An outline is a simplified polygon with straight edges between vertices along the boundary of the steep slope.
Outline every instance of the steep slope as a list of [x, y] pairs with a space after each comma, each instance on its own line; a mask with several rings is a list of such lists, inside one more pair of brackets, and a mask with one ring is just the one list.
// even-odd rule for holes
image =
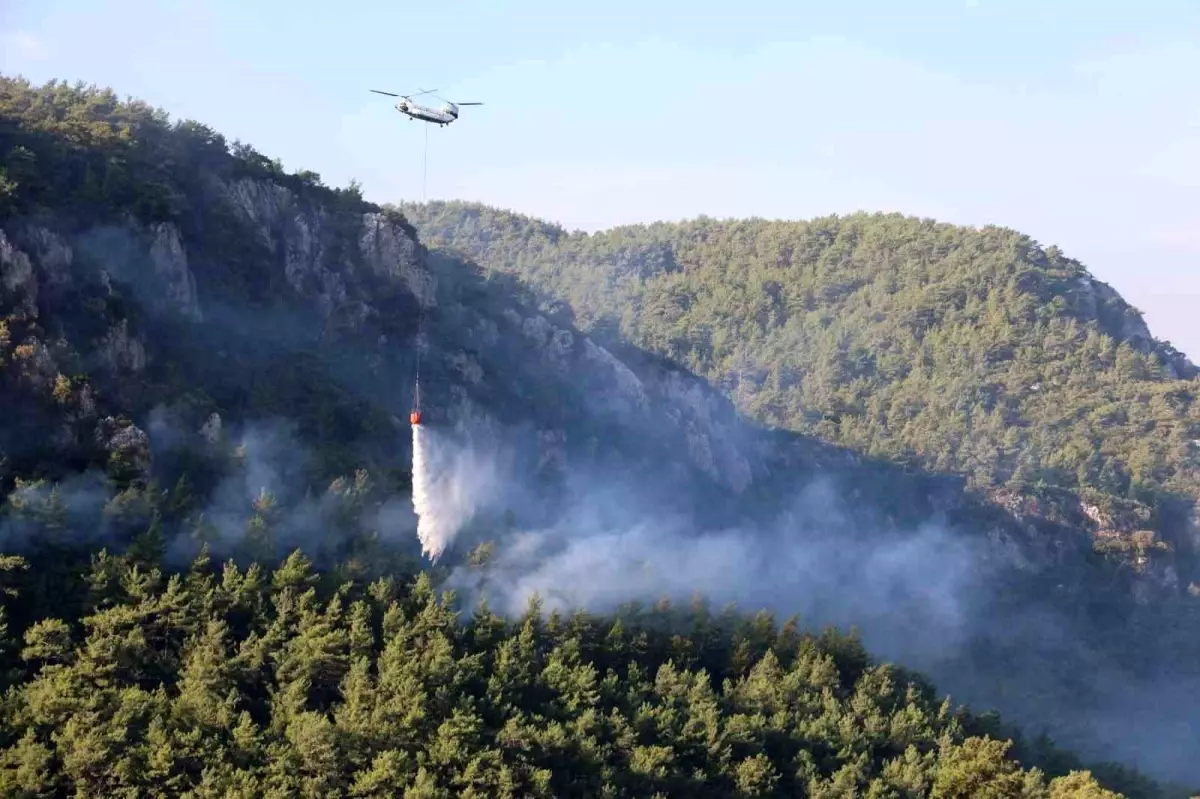
[[402, 207], [428, 246], [463, 253], [489, 270], [515, 275], [571, 308], [580, 327], [607, 340], [621, 338], [680, 363], [723, 389], [741, 411], [766, 424], [813, 435], [870, 455], [961, 475], [1002, 504], [1020, 505], [1017, 495], [1066, 508], [1084, 508], [1098, 548], [1140, 569], [1166, 545], [1182, 555], [1180, 592], [1199, 577], [1191, 558], [1200, 534], [1195, 522], [1200, 486], [1200, 377], [1187, 357], [1153, 338], [1138, 313], [1078, 263], [1013, 231], [992, 227], [976, 230], [894, 215], [856, 215], [795, 222], [701, 220], [622, 228], [594, 235], [572, 234], [551, 224], [478, 205], [437, 203]]
[[[1123, 680], [1152, 672], [1199, 640], [1191, 616], [1124, 602], [1124, 589], [1171, 594], [1171, 562], [1156, 557], [1139, 577], [1092, 562], [1085, 508], [1049, 513], [981, 502], [957, 478], [908, 470], [795, 434], [754, 428], [701, 379], [653, 354], [581, 334], [564, 307], [535, 312], [527, 290], [447, 254], [425, 252], [403, 215], [365, 203], [354, 189], [328, 190], [312, 173], [285, 174], [278, 164], [195, 123], [169, 124], [157, 111], [94, 89], [5, 81], [0, 87], [0, 147], [5, 169], [0, 248], [3, 323], [0, 432], [5, 548], [31, 553], [31, 575], [9, 617], [14, 635], [51, 615], [80, 619], [96, 608], [95, 587], [71, 581], [88, 568], [92, 546], [106, 545], [142, 564], [183, 564], [204, 543], [214, 555], [274, 561], [299, 544], [326, 569], [329, 584], [411, 568], [416, 542], [407, 496], [410, 406], [417, 351], [422, 352], [422, 393], [431, 429], [445, 430], [504, 480], [469, 484], [484, 518], [465, 532], [444, 578], [473, 598], [483, 584], [512, 611], [531, 587], [575, 591], [603, 611], [626, 599], [685, 598], [697, 591], [819, 621], [860, 622], [887, 654], [910, 654], [973, 701], [1021, 711], [1017, 717], [1085, 734], [1113, 698], [1129, 701]], [[1154, 755], [1120, 734], [1099, 741], [1098, 756]], [[529, 564], [529, 542], [554, 545]], [[1037, 643], [1048, 628], [1063, 625], [1050, 647]], [[57, 493], [26, 479], [60, 479]], [[1015, 624], [1036, 615], [1046, 626]]]

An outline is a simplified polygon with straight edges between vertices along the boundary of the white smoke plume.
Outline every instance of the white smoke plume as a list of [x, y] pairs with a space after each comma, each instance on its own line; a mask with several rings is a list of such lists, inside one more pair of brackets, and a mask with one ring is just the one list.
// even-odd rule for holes
[[765, 608], [784, 615], [799, 614], [809, 623], [858, 627], [875, 649], [890, 656], [930, 664], [954, 652], [963, 642], [969, 623], [970, 588], [980, 575], [980, 555], [974, 541], [956, 536], [935, 523], [886, 535], [858, 530], [828, 482], [821, 479], [796, 493], [788, 509], [767, 524], [696, 531], [688, 519], [657, 513], [638, 501], [629, 487], [596, 486], [552, 526], [513, 533], [496, 542], [495, 555], [482, 571], [463, 565], [453, 573], [450, 583], [469, 603], [482, 594], [493, 608], [506, 615], [519, 615], [532, 595], [540, 595], [545, 611], [583, 608], [593, 612], [611, 611], [627, 601], [687, 603], [696, 593], [719, 605], [732, 603], [747, 611]]
[[456, 441], [446, 431], [413, 424], [413, 446], [412, 493], [413, 507], [418, 519], [417, 533], [424, 553], [435, 563], [452, 543], [460, 531], [485, 504], [489, 503], [496, 494], [499, 483], [499, 464], [468, 443]]

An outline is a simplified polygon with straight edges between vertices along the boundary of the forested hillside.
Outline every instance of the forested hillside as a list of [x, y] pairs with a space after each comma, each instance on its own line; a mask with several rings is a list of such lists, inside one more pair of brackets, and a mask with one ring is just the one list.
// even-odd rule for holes
[[[1007, 797], [1093, 799], [1115, 796], [1061, 754], [1049, 753], [1057, 778], [1016, 764], [1008, 740], [988, 721], [953, 712], [923, 681], [894, 667], [872, 663], [855, 639], [830, 631], [815, 637], [761, 615], [754, 620], [712, 615], [703, 607], [602, 619], [582, 613], [544, 617], [536, 604], [521, 618], [506, 622], [483, 607], [463, 621], [423, 574], [410, 584], [387, 578], [367, 584], [322, 580], [299, 553], [272, 570], [215, 564], [202, 554], [183, 575], [169, 577], [138, 561], [98, 557], [88, 576], [86, 614], [80, 620], [50, 615], [28, 628], [23, 645], [4, 639], [21, 666], [6, 677], [19, 686], [6, 697], [0, 734], [0, 791], [7, 797], [70, 796], [417, 797], [866, 796]], [[9, 603], [19, 603], [24, 563], [9, 557], [4, 564]], [[1112, 779], [1145, 789], [1137, 780], [1113, 772]]]
[[[0, 792], [7, 796], [142, 795], [233, 796], [773, 796], [1107, 796], [1075, 757], [984, 715], [957, 710], [923, 678], [870, 657], [854, 634], [807, 630], [785, 605], [802, 599], [870, 609], [919, 651], [905, 602], [930, 583], [935, 611], [962, 610], [963, 648], [946, 653], [940, 672], [1025, 710], [1041, 725], [1084, 728], [1113, 712], [1095, 701], [1137, 702], [1145, 728], [1105, 731], [1103, 753], [1148, 750], [1181, 774], [1191, 763], [1155, 707], [1189, 705], [1166, 679], [1126, 695], [1120, 655], [1157, 680], [1197, 646], [1190, 596], [1150, 607], [1126, 602], [1129, 569], [1080, 557], [1071, 517], [1034, 524], [1017, 512], [981, 506], [941, 476], [893, 467], [798, 435], [773, 436], [744, 423], [699, 379], [652, 356], [693, 357], [659, 342], [643, 353], [581, 335], [563, 310], [536, 314], [520, 280], [485, 279], [469, 261], [424, 250], [403, 214], [365, 202], [354, 186], [334, 190], [196, 122], [173, 123], [160, 111], [97, 88], [0, 79], [0, 681]], [[595, 502], [616, 518], [654, 509], [645, 527], [672, 549], [702, 552], [714, 539], [679, 539], [661, 520], [686, 511], [716, 527], [733, 515], [744, 551], [785, 566], [769, 576], [727, 557], [712, 571], [671, 573], [685, 595], [749, 588], [785, 613], [709, 611], [704, 602], [575, 612], [494, 612], [440, 589], [486, 583], [511, 600], [512, 562], [528, 555], [514, 525], [536, 526], [598, 482], [608, 491]], [[498, 504], [436, 569], [420, 570], [411, 512], [408, 413], [417, 349], [431, 427], [517, 431]], [[616, 565], [589, 573], [583, 587], [621, 596], [620, 573], [649, 568], [599, 537], [586, 542]], [[1180, 795], [1116, 765], [1090, 766], [1101, 784], [1130, 796]], [[816, 524], [791, 530], [782, 549], [757, 522], [798, 497]], [[630, 301], [629, 337], [636, 341], [650, 272], [615, 282], [613, 302]], [[1154, 491], [1186, 493], [1187, 459], [1165, 462]], [[1113, 370], [1136, 361], [1146, 387], [1168, 366], [1113, 348]], [[1096, 515], [1119, 514], [1118, 500], [1152, 502], [1133, 476]], [[810, 501], [805, 481], [817, 473], [854, 492]], [[978, 562], [955, 555], [954, 538], [1002, 542]], [[838, 577], [830, 588], [786, 571], [798, 559]], [[1178, 434], [1196, 413], [1186, 404], [1153, 434]], [[751, 388], [749, 366], [740, 401], [763, 409], [767, 382]], [[1104, 528], [1156, 555], [1157, 538], [1125, 536], [1120, 518]], [[1161, 503], [1127, 506], [1150, 525], [1169, 509]], [[663, 247], [663, 275], [680, 282], [686, 275]], [[577, 514], [563, 547], [588, 534]], [[930, 540], [918, 534], [933, 516], [944, 529]], [[921, 627], [935, 662], [939, 629]], [[1059, 634], [1045, 648], [1035, 617]], [[536, 265], [524, 244], [513, 263]], [[1167, 352], [1182, 377], [1191, 367]]]
[[[1194, 505], [1200, 496], [1200, 387], [1196, 368], [1184, 355], [1153, 338], [1137, 312], [1064, 253], [1003, 228], [970, 229], [892, 214], [861, 214], [800, 222], [695, 220], [687, 223], [634, 226], [588, 235], [496, 209], [461, 203], [401, 206], [428, 246], [462, 252], [490, 270], [514, 274], [571, 308], [581, 329], [632, 342], [683, 364], [724, 389], [742, 411], [767, 424], [817, 436], [867, 454], [967, 476], [972, 484], [1009, 503], [1013, 493], [1049, 498], [1061, 490], [1079, 498], [1094, 523], [1098, 550], [1128, 553], [1132, 565], [1157, 545], [1190, 550], [1197, 536]], [[1163, 541], [1135, 533], [1154, 530]]]

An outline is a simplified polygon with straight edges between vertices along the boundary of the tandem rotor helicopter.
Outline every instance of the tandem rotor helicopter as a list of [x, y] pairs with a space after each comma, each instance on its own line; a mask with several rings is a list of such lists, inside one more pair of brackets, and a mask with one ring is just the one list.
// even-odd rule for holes
[[413, 97], [429, 94], [437, 97], [433, 93], [438, 90], [423, 90], [411, 95], [404, 95], [376, 90], [369, 90], [374, 93], [401, 98], [400, 102], [396, 104], [395, 108], [409, 117], [411, 121], [415, 119], [444, 126], [458, 119], [460, 106], [475, 106], [484, 104], [480, 102], [466, 102], [454, 103], [441, 98], [444, 104], [439, 108], [427, 107], [413, 101]]

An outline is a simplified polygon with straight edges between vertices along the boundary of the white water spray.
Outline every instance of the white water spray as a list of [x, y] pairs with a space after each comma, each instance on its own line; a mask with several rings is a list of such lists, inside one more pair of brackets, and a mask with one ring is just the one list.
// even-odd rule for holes
[[445, 552], [459, 532], [476, 513], [496, 496], [499, 483], [499, 472], [493, 456], [483, 457], [471, 446], [454, 440], [421, 424], [413, 424], [413, 506], [418, 519], [418, 536], [422, 544], [422, 550], [434, 563]]
[[413, 437], [412, 494], [414, 510], [418, 518], [418, 536], [422, 544], [422, 552], [435, 561], [442, 553], [448, 543], [448, 537], [438, 523], [432, 497], [433, 483], [423, 426], [419, 424], [412, 425]]

